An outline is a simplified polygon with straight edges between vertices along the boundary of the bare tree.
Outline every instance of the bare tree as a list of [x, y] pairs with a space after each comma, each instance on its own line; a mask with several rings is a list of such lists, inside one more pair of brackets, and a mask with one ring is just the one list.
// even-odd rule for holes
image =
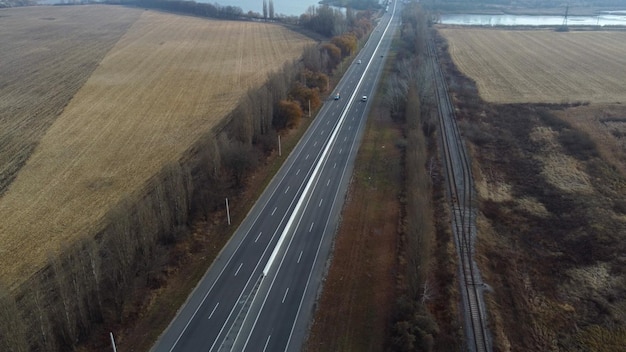
[[33, 279], [29, 286], [29, 290], [25, 295], [22, 302], [25, 314], [28, 318], [30, 326], [32, 326], [32, 335], [30, 335], [34, 345], [43, 351], [53, 351], [57, 349], [56, 337], [53, 333], [53, 323], [49, 318], [50, 313], [44, 292], [47, 293], [51, 292], [41, 287], [45, 285], [42, 281], [46, 280], [43, 275]]
[[309, 45], [304, 48], [303, 57], [303, 63], [306, 68], [314, 72], [318, 72], [322, 70], [322, 57], [319, 50], [316, 45]]
[[220, 139], [220, 149], [223, 159], [225, 165], [230, 172], [234, 180], [236, 186], [238, 187], [243, 185], [243, 181], [250, 170], [254, 169], [258, 162], [258, 156], [252, 145], [247, 145], [238, 141], [234, 141], [230, 140], [223, 135]]
[[[131, 208], [128, 202], [123, 201], [107, 214], [107, 219], [108, 227], [104, 230], [102, 235], [103, 241], [103, 259], [107, 259], [102, 264], [102, 268], [107, 269], [103, 273], [104, 286], [108, 287], [108, 291], [103, 291], [110, 300], [115, 320], [121, 321], [122, 317], [123, 307], [134, 276], [133, 267], [137, 245], [136, 238], [132, 232], [130, 219], [131, 213]], [[155, 221], [159, 221], [158, 213]]]
[[82, 246], [83, 250], [83, 255], [85, 255], [90, 273], [91, 279], [93, 283], [92, 285], [95, 296], [97, 306], [92, 308], [96, 313], [95, 319], [98, 321], [102, 320], [103, 304], [101, 291], [102, 287], [102, 273], [100, 251], [97, 241], [93, 238], [85, 239]]
[[58, 299], [54, 300], [52, 308], [55, 313], [53, 316], [57, 318], [57, 322], [62, 329], [61, 337], [63, 338], [64, 344], [74, 347], [76, 341], [78, 337], [78, 333], [77, 322], [79, 318], [77, 315], [77, 310], [74, 305], [77, 299], [73, 293], [72, 282], [73, 281], [72, 274], [64, 264], [59, 256], [51, 254], [49, 258], [50, 265], [53, 269], [54, 281], [54, 294]]
[[22, 317], [13, 296], [2, 286], [0, 286], [0, 350], [5, 351], [25, 352], [29, 351], [29, 347], [27, 335], [29, 332], [25, 325]]
[[274, 20], [275, 15], [274, 12], [274, 5], [273, 0], [269, 0], [269, 16], [270, 20]]
[[252, 144], [254, 136], [255, 128], [252, 116], [253, 112], [252, 111], [253, 104], [250, 100], [250, 96], [246, 94], [231, 114], [232, 128], [232, 132], [235, 139], [245, 144]]
[[265, 0], [263, 0], [263, 18], [266, 22], [267, 21], [268, 15], [268, 10], [267, 1]]
[[407, 81], [399, 76], [398, 74], [393, 74], [387, 82], [384, 96], [384, 100], [386, 104], [390, 110], [392, 117], [397, 118], [401, 117], [404, 111], [404, 105], [406, 101], [406, 96], [409, 86]]

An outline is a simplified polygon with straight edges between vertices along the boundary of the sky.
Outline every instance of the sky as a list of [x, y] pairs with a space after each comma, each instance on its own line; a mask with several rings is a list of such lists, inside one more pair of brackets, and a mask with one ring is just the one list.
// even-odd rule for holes
[[[273, 0], [275, 13], [278, 14], [282, 14], [290, 16], [299, 16], [304, 13], [311, 6], [318, 6], [318, 0]], [[258, 13], [262, 13], [262, 8], [263, 0], [194, 0], [197, 2], [212, 3], [212, 4], [216, 3], [223, 6], [235, 6], [239, 7], [246, 13], [251, 10]]]

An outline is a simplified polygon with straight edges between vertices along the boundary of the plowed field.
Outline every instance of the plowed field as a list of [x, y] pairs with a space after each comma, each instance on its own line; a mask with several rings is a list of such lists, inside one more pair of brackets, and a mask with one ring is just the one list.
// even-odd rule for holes
[[[49, 253], [58, 251], [63, 244], [93, 233], [104, 215], [111, 206], [136, 191], [166, 163], [177, 159], [201, 135], [213, 127], [228, 114], [249, 87], [260, 85], [265, 79], [268, 72], [278, 69], [285, 62], [299, 57], [305, 44], [312, 43], [309, 39], [279, 26], [247, 22], [215, 21], [142, 10], [135, 22], [115, 44], [60, 114], [39, 140], [34, 137], [38, 145], [0, 200], [0, 279], [12, 286], [26, 278], [43, 265]], [[82, 27], [107, 26], [112, 16], [96, 13]], [[87, 37], [77, 36], [62, 55], [68, 55], [92, 41]], [[95, 11], [100, 11], [102, 7], [80, 6], [76, 18]], [[105, 7], [119, 11], [119, 15], [136, 11], [121, 7]], [[30, 123], [23, 115], [16, 125]], [[55, 8], [49, 8], [48, 17], [54, 17]], [[19, 89], [22, 80], [9, 83]], [[0, 100], [8, 99], [9, 95], [3, 91]], [[76, 65], [72, 70], [83, 70], [82, 65]], [[18, 119], [10, 114], [6, 119]]]
[[595, 31], [591, 32], [557, 32], [550, 30], [524, 30], [464, 29], [444, 28], [439, 31], [448, 41], [450, 54], [458, 68], [466, 75], [476, 81], [481, 97], [488, 102], [503, 103], [528, 103], [600, 102], [605, 103], [626, 102], [626, 32]]

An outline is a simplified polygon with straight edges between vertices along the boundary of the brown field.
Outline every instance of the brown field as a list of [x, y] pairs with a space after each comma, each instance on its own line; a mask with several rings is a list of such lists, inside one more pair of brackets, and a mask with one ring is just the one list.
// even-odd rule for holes
[[[96, 11], [87, 11], [82, 7], [31, 7], [0, 10], [0, 85], [0, 196], [26, 161], [37, 143], [74, 94], [83, 84], [97, 66], [99, 62], [139, 16], [142, 11], [98, 6]], [[100, 19], [107, 18], [107, 22]]]
[[450, 54], [460, 71], [475, 81], [482, 98], [488, 102], [501, 103], [517, 103], [521, 102], [542, 103], [584, 102], [605, 103], [626, 102], [626, 38], [626, 32], [571, 32], [561, 33], [548, 30], [530, 30], [518, 31], [510, 30], [441, 28], [440, 32], [448, 42]]
[[[279, 26], [247, 22], [215, 21], [148, 11], [144, 11], [101, 61], [87, 80], [39, 140], [39, 144], [0, 200], [0, 278], [12, 287], [26, 278], [43, 265], [49, 253], [59, 250], [63, 244], [82, 236], [91, 235], [101, 226], [102, 217], [112, 205], [139, 192], [143, 184], [166, 163], [176, 160], [198, 137], [212, 128], [229, 113], [248, 88], [260, 85], [266, 78], [267, 73], [277, 69], [285, 62], [299, 57], [304, 45], [312, 42], [305, 37]], [[89, 20], [90, 25], [108, 23], [111, 16], [96, 15]], [[75, 16], [100, 10], [104, 7], [81, 6]], [[79, 36], [63, 55], [69, 55], [83, 45]], [[136, 11], [120, 7], [105, 7], [107, 12], [114, 8], [121, 14]], [[15, 124], [29, 124], [29, 120], [23, 116]], [[19, 88], [22, 80], [11, 83]]]

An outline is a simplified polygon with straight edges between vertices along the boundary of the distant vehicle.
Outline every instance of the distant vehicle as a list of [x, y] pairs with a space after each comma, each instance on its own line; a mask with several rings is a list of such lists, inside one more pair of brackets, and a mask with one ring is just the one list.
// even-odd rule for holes
[[366, 97], [368, 96], [363, 95], [365, 96], [362, 96], [361, 100], [362, 102], [366, 102], [368, 98]]
[[339, 100], [340, 98], [340, 94], [338, 93], [334, 96], [334, 100]]
[[362, 62], [363, 61], [359, 60], [358, 59], [357, 64], [361, 64]]

